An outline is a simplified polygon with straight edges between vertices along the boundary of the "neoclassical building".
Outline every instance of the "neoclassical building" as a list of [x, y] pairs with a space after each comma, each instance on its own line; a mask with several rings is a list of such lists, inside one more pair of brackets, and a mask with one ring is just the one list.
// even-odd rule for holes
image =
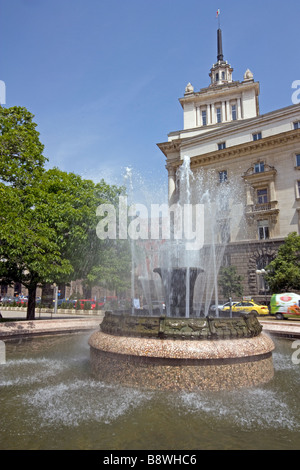
[[197, 91], [190, 82], [186, 87], [184, 95], [179, 101], [183, 110], [183, 129], [169, 133], [167, 142], [157, 144], [165, 156], [168, 175], [169, 200], [170, 204], [177, 199], [179, 190], [176, 172], [181, 165], [185, 155], [190, 156], [190, 166], [192, 171], [213, 169], [216, 175], [216, 184], [225, 184], [233, 180], [242, 184], [244, 203], [242, 216], [245, 230], [233, 231], [230, 235], [225, 257], [226, 262], [237, 267], [238, 271], [244, 278], [244, 295], [249, 295], [258, 301], [264, 301], [267, 295], [264, 279], [256, 272], [266, 266], [275, 256], [279, 246], [290, 232], [299, 232], [300, 196], [300, 105], [296, 104], [264, 114], [260, 114], [259, 103], [259, 83], [254, 80], [253, 73], [248, 69], [245, 73], [242, 81], [233, 80], [233, 68], [224, 60], [222, 44], [222, 31], [217, 29], [217, 61], [210, 70], [210, 85]]

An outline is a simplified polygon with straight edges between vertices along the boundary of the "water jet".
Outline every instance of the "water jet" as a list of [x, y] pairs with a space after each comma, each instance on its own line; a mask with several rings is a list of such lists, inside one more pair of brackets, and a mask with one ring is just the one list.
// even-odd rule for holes
[[[222, 233], [222, 243], [217, 243], [220, 200], [228, 215], [229, 201], [225, 202], [225, 196], [232, 197], [232, 191], [222, 186], [211, 191], [203, 184], [198, 184], [196, 194], [193, 194], [191, 182], [194, 176], [190, 170], [190, 162], [187, 156], [177, 173], [180, 184], [180, 197], [177, 203], [183, 205], [193, 204], [193, 199], [202, 201], [209, 216], [206, 226], [209, 242], [200, 250], [188, 250], [187, 239], [158, 241], [156, 261], [158, 265], [152, 269], [152, 274], [158, 275], [166, 307], [166, 315], [156, 314], [151, 309], [147, 312], [143, 311], [115, 312], [107, 311], [98, 331], [94, 333], [89, 340], [92, 371], [97, 378], [108, 382], [148, 389], [193, 390], [225, 390], [251, 386], [270, 381], [273, 376], [272, 352], [275, 347], [270, 337], [262, 333], [262, 328], [256, 316], [246, 315], [226, 318], [217, 311], [215, 318], [208, 315], [208, 307], [214, 293], [216, 306], [218, 302], [217, 276], [228, 237]], [[136, 262], [132, 256], [132, 282], [134, 282], [133, 270]], [[137, 252], [131, 240], [133, 256]], [[130, 191], [132, 196], [133, 183], [130, 179]], [[205, 307], [196, 307], [195, 296], [199, 304]], [[202, 296], [199, 303], [199, 291]]]

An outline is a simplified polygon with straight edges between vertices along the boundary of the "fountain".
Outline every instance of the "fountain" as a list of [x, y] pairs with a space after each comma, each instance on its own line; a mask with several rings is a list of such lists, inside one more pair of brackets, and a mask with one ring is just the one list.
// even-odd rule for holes
[[[197, 249], [188, 249], [191, 240], [193, 211], [188, 211], [184, 221], [185, 237], [179, 238], [173, 230], [171, 240], [156, 240], [156, 265], [148, 275], [158, 275], [161, 281], [161, 289], [166, 305], [165, 315], [158, 314], [149, 307], [149, 311], [106, 312], [99, 331], [93, 333], [89, 341], [91, 362], [93, 373], [98, 378], [109, 382], [149, 389], [193, 390], [228, 390], [255, 385], [269, 381], [273, 376], [272, 352], [275, 347], [270, 337], [262, 333], [262, 328], [257, 318], [253, 315], [243, 314], [237, 317], [220, 317], [217, 309], [215, 317], [209, 314], [209, 306], [213, 297], [218, 306], [217, 276], [229, 237], [229, 220], [233, 229], [237, 208], [230, 208], [230, 201], [237, 199], [232, 194], [238, 190], [225, 184], [216, 186], [213, 175], [195, 174], [191, 173], [189, 157], [185, 157], [177, 173], [180, 189], [180, 195], [176, 204], [178, 208], [194, 207], [196, 201], [200, 201], [203, 207], [204, 244]], [[136, 250], [132, 246], [132, 283]], [[146, 274], [142, 274], [143, 279], [145, 284]], [[132, 297], [135, 288], [132, 284]], [[129, 185], [132, 191], [132, 179]], [[146, 251], [144, 256], [150, 256]], [[150, 289], [147, 289], [148, 298]]]

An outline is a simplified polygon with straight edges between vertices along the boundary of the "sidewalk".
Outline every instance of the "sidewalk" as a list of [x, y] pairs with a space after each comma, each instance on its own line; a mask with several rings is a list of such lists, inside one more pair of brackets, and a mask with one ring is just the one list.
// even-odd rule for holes
[[[50, 312], [40, 311], [36, 308], [35, 315], [35, 320], [44, 319], [55, 319], [78, 318], [84, 318], [99, 317], [103, 317], [103, 312], [99, 311], [98, 314], [94, 312], [92, 313], [88, 312], [84, 314], [84, 311], [79, 311], [78, 314], [75, 310], [67, 311], [69, 313], [61, 312], [59, 308], [56, 314]], [[26, 319], [26, 309], [10, 310], [5, 310], [0, 308], [0, 312], [3, 318], [16, 319]]]
[[14, 311], [1, 312], [3, 318], [8, 318], [12, 320], [24, 320], [22, 321], [12, 321], [0, 323], [0, 340], [17, 338], [22, 336], [62, 334], [71, 333], [82, 331], [97, 330], [103, 318], [103, 313], [98, 315], [82, 314], [60, 314], [40, 313], [42, 314], [36, 313], [36, 320], [26, 321], [26, 312]]

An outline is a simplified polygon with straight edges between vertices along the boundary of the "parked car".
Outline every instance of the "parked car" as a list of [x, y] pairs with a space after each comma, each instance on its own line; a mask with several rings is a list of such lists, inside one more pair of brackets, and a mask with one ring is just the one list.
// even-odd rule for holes
[[[218, 306], [218, 310], [221, 311], [226, 308], [229, 307], [230, 309], [230, 302], [227, 302], [223, 304], [219, 304]], [[214, 312], [216, 311], [216, 305], [212, 305], [210, 308], [211, 311]], [[231, 302], [232, 306], [233, 306], [238, 303], [237, 301], [233, 301]]]
[[8, 296], [4, 296], [3, 298], [2, 296], [1, 302], [4, 303], [11, 303], [15, 300], [14, 297]]
[[28, 298], [26, 297], [17, 297], [16, 296], [15, 301], [17, 304], [17, 305], [21, 306], [24, 305], [24, 306], [28, 304]]
[[76, 301], [68, 299], [62, 298], [64, 299], [60, 299], [60, 297], [57, 302], [57, 305], [60, 306], [64, 303], [64, 304], [68, 304], [74, 306], [74, 305]]
[[161, 301], [153, 301], [152, 300], [151, 305], [143, 305], [143, 310], [151, 311], [150, 310], [152, 306], [152, 310], [160, 310], [161, 313], [163, 313], [166, 308], [165, 302]]
[[[244, 301], [236, 303], [232, 308], [232, 312], [239, 312], [253, 313], [256, 315], [267, 315], [269, 314], [269, 310], [268, 306], [264, 305], [259, 305], [252, 301]], [[223, 308], [223, 311], [228, 311], [231, 307], [227, 306]]]
[[107, 303], [118, 303], [118, 298], [115, 296], [104, 296], [106, 297], [101, 297], [97, 302], [99, 307], [101, 307], [105, 305]]
[[91, 307], [87, 309], [95, 310], [97, 302], [93, 299], [79, 299], [75, 301], [75, 308], [78, 308], [78, 302], [80, 305], [80, 309], [84, 309], [87, 308], [87, 303], [88, 305], [89, 303], [88, 307]]

